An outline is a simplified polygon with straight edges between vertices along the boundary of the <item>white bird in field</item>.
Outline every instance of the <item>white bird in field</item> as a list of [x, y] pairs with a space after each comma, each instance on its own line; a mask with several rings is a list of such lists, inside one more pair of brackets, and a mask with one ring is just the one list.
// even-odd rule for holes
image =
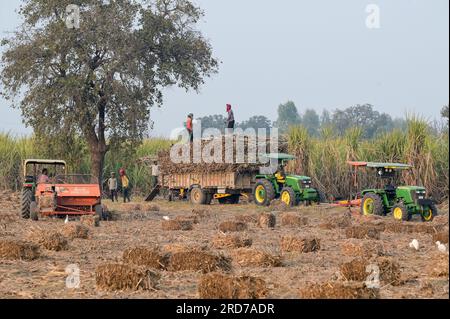
[[436, 243], [437, 247], [440, 252], [444, 253], [448, 250], [447, 249], [446, 245], [441, 243], [442, 242], [437, 241]]
[[419, 250], [419, 246], [420, 247], [419, 243], [417, 239], [415, 239], [409, 244], [410, 248], [414, 248], [415, 250]]
[[168, 221], [171, 219], [167, 216], [163, 216], [163, 218], [164, 220]]
[[66, 217], [66, 218], [64, 222], [65, 224], [69, 223], [69, 218], [67, 214]]

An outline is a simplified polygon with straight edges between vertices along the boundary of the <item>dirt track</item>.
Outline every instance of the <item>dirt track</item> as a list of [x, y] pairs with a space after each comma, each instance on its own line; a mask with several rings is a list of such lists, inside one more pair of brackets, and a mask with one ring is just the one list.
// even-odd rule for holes
[[[69, 250], [56, 252], [41, 248], [41, 257], [33, 261], [24, 261], [0, 259], [0, 298], [198, 298], [198, 283], [202, 273], [192, 271], [182, 272], [161, 271], [162, 276], [157, 290], [144, 291], [104, 292], [96, 289], [95, 278], [95, 267], [106, 262], [120, 262], [123, 252], [126, 248], [177, 243], [205, 246], [212, 251], [217, 251], [211, 247], [212, 238], [218, 234], [218, 226], [222, 221], [235, 220], [235, 216], [272, 211], [276, 208], [258, 208], [250, 204], [231, 206], [213, 205], [205, 208], [206, 217], [201, 218], [192, 231], [163, 231], [161, 224], [164, 216], [171, 217], [191, 215], [193, 208], [190, 204], [181, 202], [171, 203], [156, 201], [161, 211], [147, 212], [146, 204], [106, 204], [110, 210], [115, 212], [116, 221], [101, 222], [100, 227], [91, 227], [91, 238], [69, 240]], [[343, 215], [347, 209], [320, 206], [311, 208], [301, 207], [289, 211], [308, 218], [308, 225], [299, 227], [281, 226], [280, 220], [281, 212], [275, 212], [277, 223], [276, 229], [263, 229], [252, 223], [248, 223], [248, 230], [243, 233], [253, 240], [253, 247], [275, 255], [282, 254], [284, 267], [269, 268], [242, 267], [233, 262], [233, 274], [249, 274], [265, 279], [269, 290], [268, 298], [299, 298], [299, 290], [309, 282], [326, 282], [333, 278], [339, 278], [340, 265], [355, 258], [341, 254], [342, 245], [348, 242], [344, 228], [324, 229], [318, 226], [336, 215]], [[436, 258], [441, 258], [430, 233], [405, 233], [382, 231], [380, 240], [363, 239], [371, 244], [379, 243], [389, 257], [393, 258], [400, 266], [402, 285], [383, 284], [380, 290], [380, 298], [449, 298], [448, 255], [444, 271], [435, 272]], [[18, 218], [18, 206], [13, 204], [16, 196], [3, 196], [0, 205], [0, 240], [13, 239], [25, 239], [35, 227], [47, 230], [60, 230], [65, 222], [60, 219], [50, 219], [34, 222]], [[306, 237], [314, 236], [320, 239], [321, 250], [311, 253], [281, 253], [280, 248], [280, 239], [287, 235]], [[81, 285], [79, 289], [67, 289], [65, 282], [66, 277], [65, 268], [70, 264], [79, 264]], [[352, 217], [352, 224], [374, 223], [378, 225], [391, 222], [389, 218], [374, 221], [363, 220], [356, 213]], [[434, 224], [448, 232], [448, 207]], [[416, 238], [422, 247], [417, 251], [410, 248], [409, 243]], [[224, 255], [230, 255], [230, 250], [223, 250]]]

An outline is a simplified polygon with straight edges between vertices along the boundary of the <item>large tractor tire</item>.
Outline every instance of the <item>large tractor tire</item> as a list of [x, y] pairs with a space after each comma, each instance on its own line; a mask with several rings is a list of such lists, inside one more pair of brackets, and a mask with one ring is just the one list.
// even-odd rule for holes
[[28, 188], [24, 188], [22, 189], [21, 200], [21, 217], [25, 219], [29, 219], [30, 217], [30, 205], [32, 201], [33, 196], [32, 189]]
[[254, 202], [255, 200], [256, 205], [261, 206], [269, 206], [271, 202], [275, 199], [275, 189], [273, 185], [270, 181], [263, 179], [259, 179], [261, 180], [257, 180], [253, 188], [253, 193], [252, 191]]
[[369, 193], [365, 195], [364, 196], [361, 203], [361, 214], [365, 216], [369, 216], [373, 215], [384, 216], [385, 212], [382, 199], [379, 195], [373, 193]]
[[438, 210], [435, 204], [432, 204], [429, 208], [422, 213], [421, 216], [423, 222], [430, 222], [434, 220], [434, 219], [438, 214]]
[[236, 194], [226, 197], [217, 199], [219, 203], [223, 205], [233, 205], [238, 204], [240, 200], [240, 196]]
[[411, 215], [408, 211], [407, 207], [405, 206], [403, 202], [399, 202], [392, 207], [392, 214], [395, 220], [400, 221], [410, 221], [411, 219]]
[[293, 207], [297, 205], [297, 201], [295, 191], [290, 187], [285, 187], [281, 192], [280, 196], [280, 200], [289, 207]]
[[30, 215], [30, 219], [34, 221], [38, 221], [39, 219], [39, 212], [37, 203], [34, 201], [33, 200], [30, 204], [30, 211], [29, 209]]
[[199, 187], [193, 187], [189, 193], [189, 198], [191, 203], [195, 205], [206, 205], [208, 200], [208, 194], [205, 192]]

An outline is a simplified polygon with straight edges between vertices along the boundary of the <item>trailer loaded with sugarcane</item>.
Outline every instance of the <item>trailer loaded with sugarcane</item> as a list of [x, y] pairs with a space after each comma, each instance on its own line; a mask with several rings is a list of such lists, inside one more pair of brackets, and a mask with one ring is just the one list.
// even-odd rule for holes
[[[192, 204], [203, 205], [210, 205], [214, 198], [221, 204], [236, 204], [244, 197], [260, 206], [267, 206], [277, 198], [289, 206], [294, 206], [302, 203], [309, 204], [321, 202], [319, 192], [312, 187], [311, 177], [286, 174], [284, 168], [286, 162], [296, 158], [288, 154], [282, 153], [265, 153], [260, 155], [265, 161], [254, 163], [248, 163], [249, 161], [226, 163], [208, 163], [202, 162], [176, 163], [171, 159], [169, 151], [164, 151], [159, 154], [158, 162], [160, 173], [157, 185], [145, 200], [151, 201], [159, 194], [163, 196], [168, 200], [189, 200]], [[271, 167], [273, 171], [261, 169]], [[248, 157], [248, 144], [245, 153]]]

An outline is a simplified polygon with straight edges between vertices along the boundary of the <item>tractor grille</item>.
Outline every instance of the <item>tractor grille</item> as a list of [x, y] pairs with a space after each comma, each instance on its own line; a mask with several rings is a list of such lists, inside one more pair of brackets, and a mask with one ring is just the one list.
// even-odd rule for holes
[[303, 180], [299, 182], [299, 184], [300, 188], [304, 188], [308, 189], [312, 187], [312, 181], [310, 180]]
[[411, 192], [411, 196], [414, 202], [417, 204], [421, 201], [425, 199], [426, 199], [426, 191], [424, 190], [412, 190]]

